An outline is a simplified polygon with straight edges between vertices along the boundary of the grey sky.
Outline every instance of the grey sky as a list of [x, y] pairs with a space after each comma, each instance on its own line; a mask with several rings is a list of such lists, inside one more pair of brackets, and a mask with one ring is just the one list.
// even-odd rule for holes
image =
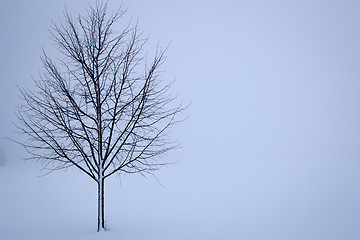
[[[186, 101], [194, 101], [189, 110], [191, 117], [174, 131], [174, 136], [183, 143], [184, 148], [168, 156], [181, 163], [159, 172], [160, 178], [170, 188], [181, 189], [169, 201], [180, 201], [176, 197], [182, 196], [184, 204], [176, 211], [166, 204], [164, 208], [182, 216], [183, 211], [195, 217], [189, 222], [208, 222], [201, 227], [218, 225], [218, 232], [213, 228], [214, 236], [227, 232], [230, 236], [241, 236], [245, 239], [341, 239], [359, 239], [360, 231], [357, 226], [360, 220], [359, 193], [360, 140], [360, 1], [317, 0], [289, 1], [178, 1], [128, 1], [122, 2], [128, 9], [127, 17], [139, 18], [139, 26], [146, 34], [150, 34], [149, 54], [158, 42], [164, 47], [171, 41], [163, 77], [176, 81], [173, 91]], [[61, 20], [65, 2], [69, 10], [76, 13], [87, 5], [87, 1], [32, 1], [1, 1], [0, 16], [0, 73], [0, 136], [13, 135], [10, 124], [14, 117], [14, 109], [18, 102], [16, 85], [31, 86], [31, 76], [36, 77], [41, 67], [39, 58], [41, 45], [54, 54], [53, 47], [47, 38], [47, 29], [52, 20]], [[1, 140], [0, 151], [10, 160], [16, 155], [5, 140]], [[110, 1], [110, 6], [118, 6], [120, 1]], [[192, 195], [195, 199], [187, 200], [186, 195]], [[160, 215], [167, 216], [165, 209]]]

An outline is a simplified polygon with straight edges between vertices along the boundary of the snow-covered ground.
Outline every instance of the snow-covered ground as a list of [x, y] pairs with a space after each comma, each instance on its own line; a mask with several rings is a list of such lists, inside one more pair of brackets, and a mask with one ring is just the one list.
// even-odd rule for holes
[[1, 239], [112, 239], [136, 240], [169, 239], [248, 239], [260, 240], [275, 239], [280, 240], [325, 239], [329, 240], [344, 239], [354, 240], [360, 238], [360, 230], [358, 226], [360, 219], [360, 198], [358, 187], [360, 180], [358, 172], [359, 164], [352, 162], [334, 163], [316, 162], [288, 163], [232, 161], [226, 163], [214, 162], [192, 162], [185, 161], [163, 169], [157, 174], [164, 187], [160, 186], [155, 179], [136, 176], [128, 176], [122, 179], [121, 184], [117, 177], [109, 181], [106, 190], [106, 215], [110, 232], [96, 233], [96, 186], [84, 175], [76, 171], [60, 172], [39, 178], [39, 173], [31, 165], [24, 163], [8, 164], [0, 169], [0, 235]]

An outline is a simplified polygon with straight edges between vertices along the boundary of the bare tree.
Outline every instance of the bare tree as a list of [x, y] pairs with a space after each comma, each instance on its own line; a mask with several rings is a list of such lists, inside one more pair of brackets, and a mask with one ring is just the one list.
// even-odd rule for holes
[[30, 158], [41, 162], [46, 170], [52, 171], [75, 166], [97, 183], [98, 196], [98, 231], [105, 229], [104, 214], [104, 194], [105, 180], [116, 173], [152, 173], [153, 170], [157, 170], [167, 162], [160, 158], [169, 151], [177, 147], [177, 142], [171, 141], [168, 135], [172, 126], [178, 122], [177, 115], [185, 109], [169, 91], [172, 83], [163, 83], [159, 68], [164, 60], [164, 52], [158, 48], [151, 62], [146, 60], [146, 55], [143, 51], [148, 38], [143, 38], [136, 25], [127, 24], [120, 32], [114, 27], [122, 18], [125, 12], [121, 9], [110, 14], [107, 10], [107, 3], [97, 2], [95, 6], [90, 6], [86, 14], [73, 18], [69, 12], [65, 11], [65, 21], [59, 24], [54, 23], [50, 29], [51, 37], [62, 57], [54, 59], [50, 58], [44, 51], [42, 56], [43, 70], [37, 80], [35, 78], [36, 90], [19, 89], [25, 102], [19, 108], [18, 114], [19, 122], [17, 126], [26, 137], [22, 144], [30, 154]]

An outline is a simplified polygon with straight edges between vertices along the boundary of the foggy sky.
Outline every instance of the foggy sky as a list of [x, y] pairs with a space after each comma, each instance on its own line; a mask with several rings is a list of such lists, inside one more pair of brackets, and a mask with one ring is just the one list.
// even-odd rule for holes
[[[127, 18], [139, 19], [139, 28], [151, 37], [148, 48], [150, 54], [154, 52], [157, 43], [164, 47], [170, 43], [163, 75], [169, 81], [176, 80], [172, 91], [186, 102], [193, 102], [188, 111], [190, 118], [174, 130], [173, 137], [182, 141], [183, 148], [169, 155], [170, 160], [180, 163], [159, 172], [160, 180], [167, 186], [169, 193], [161, 202], [163, 210], [157, 211], [160, 219], [169, 217], [169, 211], [180, 219], [191, 214], [188, 225], [204, 222], [193, 236], [191, 232], [186, 237], [202, 237], [210, 226], [213, 239], [226, 233], [227, 239], [311, 239], [359, 239], [360, 159], [360, 1], [317, 0], [293, 1], [179, 1], [123, 1], [123, 6], [128, 9]], [[87, 6], [87, 1], [34, 1], [1, 1], [0, 16], [1, 37], [0, 42], [0, 137], [15, 137], [10, 122], [16, 120], [14, 112], [19, 100], [16, 85], [32, 87], [31, 77], [37, 77], [41, 68], [40, 55], [42, 46], [55, 57], [56, 53], [47, 36], [51, 20], [61, 20], [65, 2], [70, 12], [77, 13]], [[0, 156], [6, 156], [7, 163], [18, 160], [24, 153], [18, 151], [17, 147], [2, 138], [0, 142]], [[109, 1], [110, 6], [119, 6], [120, 1]], [[131, 176], [123, 184], [131, 184]], [[158, 202], [155, 193], [153, 201]], [[176, 208], [170, 202], [177, 203]]]

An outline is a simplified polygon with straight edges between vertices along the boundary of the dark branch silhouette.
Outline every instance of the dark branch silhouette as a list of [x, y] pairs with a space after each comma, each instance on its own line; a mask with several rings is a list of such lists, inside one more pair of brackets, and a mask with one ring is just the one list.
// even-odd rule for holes
[[120, 9], [112, 13], [107, 12], [107, 4], [98, 2], [95, 6], [89, 8], [86, 15], [73, 18], [66, 9], [65, 14], [65, 21], [59, 24], [54, 23], [50, 29], [51, 37], [62, 57], [56, 59], [50, 58], [43, 50], [42, 61], [44, 70], [36, 81], [36, 90], [19, 89], [25, 103], [19, 107], [18, 114], [19, 122], [17, 126], [22, 134], [27, 136], [27, 140], [21, 143], [31, 155], [31, 159], [38, 160], [44, 164], [44, 169], [52, 171], [75, 166], [96, 182], [98, 187], [98, 231], [105, 229], [104, 216], [104, 185], [106, 179], [116, 173], [150, 173], [167, 163], [159, 158], [179, 145], [169, 138], [170, 128], [178, 122], [177, 115], [185, 109], [181, 103], [176, 105], [176, 98], [169, 93], [170, 85], [163, 82], [160, 77], [160, 67], [164, 61], [164, 52], [158, 48], [152, 61], [147, 63], [143, 50], [148, 39], [143, 37], [137, 26], [128, 25], [121, 31], [115, 30], [115, 24], [121, 20], [125, 12]]

